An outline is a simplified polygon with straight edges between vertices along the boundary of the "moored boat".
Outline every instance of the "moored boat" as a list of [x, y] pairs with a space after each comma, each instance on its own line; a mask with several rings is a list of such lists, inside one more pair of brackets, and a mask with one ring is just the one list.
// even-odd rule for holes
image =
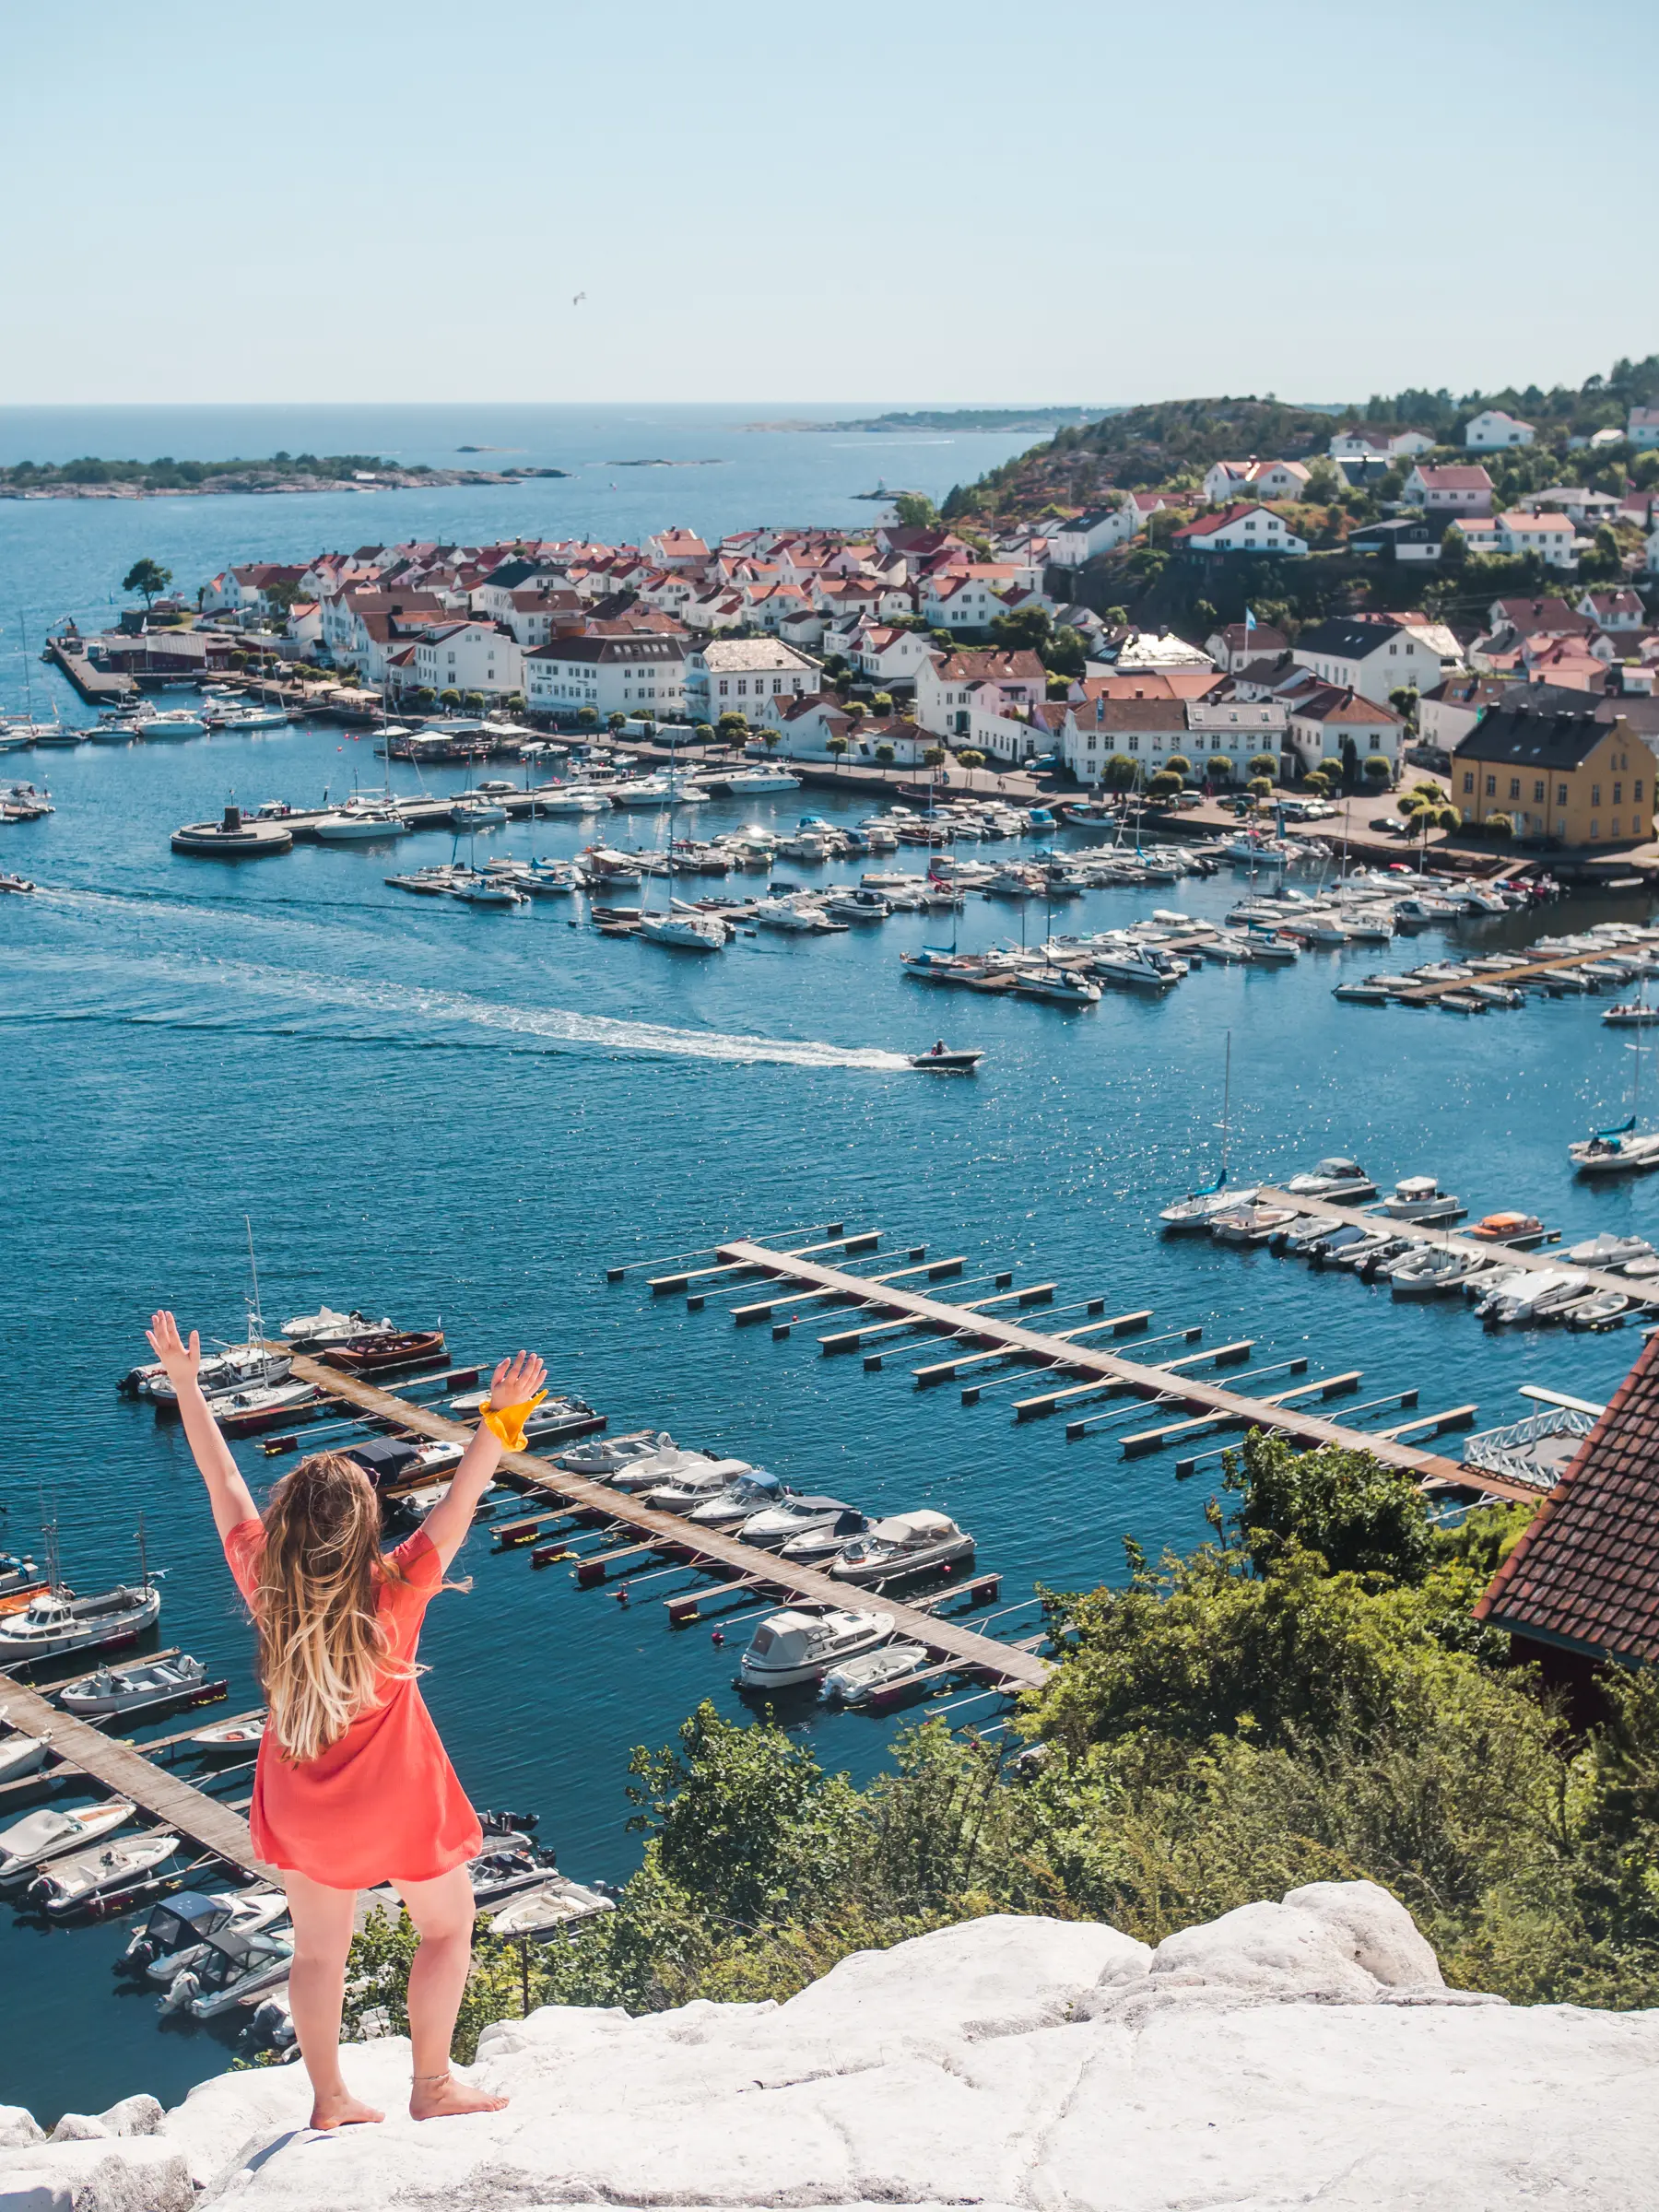
[[794, 1688], [821, 1679], [830, 1667], [854, 1655], [874, 1649], [892, 1635], [896, 1618], [890, 1613], [789, 1607], [768, 1616], [758, 1625], [739, 1662], [738, 1685], [753, 1691]]
[[389, 1336], [376, 1333], [332, 1345], [320, 1354], [324, 1363], [347, 1372], [365, 1373], [385, 1369], [436, 1364], [446, 1356], [445, 1338], [441, 1329], [396, 1332]]

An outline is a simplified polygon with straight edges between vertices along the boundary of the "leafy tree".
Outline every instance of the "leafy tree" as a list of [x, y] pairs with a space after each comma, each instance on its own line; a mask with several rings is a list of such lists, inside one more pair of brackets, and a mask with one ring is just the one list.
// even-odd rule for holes
[[1053, 631], [1052, 617], [1041, 607], [1028, 607], [995, 616], [988, 626], [991, 638], [998, 646], [1007, 650], [1041, 650], [1049, 641]]
[[469, 713], [477, 713], [481, 712], [486, 702], [482, 693], [475, 689], [468, 689], [463, 693], [462, 703]]
[[1110, 788], [1116, 790], [1131, 789], [1138, 779], [1140, 763], [1131, 756], [1119, 752], [1112, 755], [1105, 760], [1101, 773], [1103, 782]]
[[971, 771], [984, 765], [987, 757], [983, 751], [971, 747], [959, 750], [957, 757], [959, 765]]
[[848, 738], [839, 735], [834, 735], [826, 739], [826, 750], [834, 758], [839, 768], [841, 757], [848, 749]]
[[1192, 604], [1191, 614], [1193, 623], [1206, 635], [1213, 633], [1218, 626], [1219, 618], [1216, 606], [1206, 598], [1198, 597]]
[[935, 628], [929, 633], [935, 648], [948, 653], [956, 650], [958, 643], [957, 635], [952, 629], [942, 628]]
[[1502, 812], [1495, 812], [1485, 817], [1483, 826], [1486, 835], [1497, 841], [1506, 841], [1513, 835], [1514, 824], [1512, 817]]
[[770, 753], [774, 752], [781, 741], [782, 731], [774, 727], [769, 727], [761, 733], [761, 739]]
[[1390, 692], [1389, 702], [1407, 723], [1415, 724], [1419, 696], [1418, 688], [1414, 684], [1396, 688]]
[[1319, 1554], [1331, 1572], [1382, 1576], [1397, 1582], [1421, 1582], [1433, 1556], [1432, 1535], [1417, 1484], [1407, 1472], [1385, 1465], [1368, 1453], [1327, 1445], [1310, 1452], [1299, 1451], [1286, 1439], [1252, 1431], [1241, 1451], [1224, 1453], [1223, 1489], [1238, 1500], [1237, 1540], [1258, 1571], [1267, 1571], [1290, 1545]]
[[1311, 505], [1327, 505], [1339, 498], [1346, 488], [1345, 480], [1328, 458], [1321, 456], [1310, 463], [1309, 475], [1300, 495], [1302, 502]]
[[1306, 788], [1321, 799], [1328, 797], [1333, 787], [1329, 780], [1322, 771], [1316, 770], [1309, 773], [1304, 780]]
[[1040, 649], [1040, 656], [1051, 673], [1070, 678], [1080, 678], [1087, 673], [1088, 647], [1083, 634], [1074, 625], [1063, 624], [1054, 629], [1047, 644]]
[[453, 710], [461, 704], [461, 693], [453, 688], [447, 688], [439, 693], [439, 703], [448, 710]]
[[1121, 629], [1126, 627], [1128, 622], [1127, 609], [1120, 605], [1113, 605], [1106, 609], [1102, 618], [1109, 629]]
[[715, 737], [715, 730], [713, 726], [705, 722], [700, 722], [694, 725], [693, 734], [694, 740], [700, 745], [707, 745], [712, 743]]
[[892, 765], [896, 759], [896, 748], [890, 742], [883, 741], [877, 746], [875, 752], [876, 760], [884, 767]]
[[939, 512], [932, 500], [924, 494], [904, 490], [895, 495], [892, 502], [899, 524], [911, 528], [936, 528], [940, 523]]
[[717, 726], [718, 735], [723, 744], [729, 746], [740, 744], [747, 738], [748, 727], [746, 714], [735, 712], [726, 712], [720, 716]]
[[1277, 753], [1261, 751], [1252, 756], [1248, 763], [1249, 772], [1253, 778], [1266, 778], [1270, 781], [1278, 772], [1280, 762]]
[[1220, 754], [1211, 757], [1207, 763], [1208, 773], [1212, 782], [1222, 783], [1230, 782], [1236, 772], [1236, 763], [1230, 756]]
[[885, 717], [891, 714], [894, 703], [890, 692], [880, 690], [873, 694], [870, 707], [876, 715]]
[[1159, 771], [1150, 780], [1147, 786], [1147, 795], [1154, 800], [1166, 801], [1172, 798], [1183, 789], [1183, 782], [1181, 776], [1171, 773], [1167, 769]]
[[1247, 789], [1252, 795], [1259, 800], [1271, 797], [1274, 787], [1271, 779], [1264, 775], [1253, 776], [1247, 785]]
[[1171, 755], [1165, 764], [1167, 771], [1183, 779], [1193, 773], [1193, 762], [1183, 754], [1177, 752]]
[[1362, 764], [1362, 773], [1368, 783], [1379, 788], [1389, 782], [1393, 772], [1392, 764], [1386, 756], [1379, 752], [1367, 755]]
[[145, 599], [147, 612], [156, 597], [163, 594], [173, 580], [173, 572], [147, 556], [135, 562], [123, 580], [122, 590], [139, 593]]
[[607, 718], [607, 726], [613, 735], [621, 731], [624, 726], [627, 717], [619, 711], [614, 711]]
[[431, 686], [418, 687], [414, 694], [417, 705], [424, 711], [429, 711], [437, 702], [438, 694]]

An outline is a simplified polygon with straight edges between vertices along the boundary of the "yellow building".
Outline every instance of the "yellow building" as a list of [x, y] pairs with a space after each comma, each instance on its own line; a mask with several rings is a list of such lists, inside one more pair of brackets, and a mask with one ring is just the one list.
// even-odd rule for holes
[[1624, 719], [1597, 720], [1597, 700], [1586, 694], [1583, 707], [1562, 705], [1559, 693], [1547, 701], [1490, 707], [1458, 746], [1453, 759], [1451, 797], [1467, 821], [1480, 822], [1498, 813], [1510, 817], [1517, 839], [1549, 840], [1566, 846], [1645, 842], [1653, 835], [1655, 756]]

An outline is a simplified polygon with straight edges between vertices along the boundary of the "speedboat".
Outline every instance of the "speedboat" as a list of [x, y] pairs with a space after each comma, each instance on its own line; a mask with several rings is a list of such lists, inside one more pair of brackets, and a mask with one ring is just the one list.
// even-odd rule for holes
[[498, 1936], [540, 1936], [605, 1912], [615, 1911], [615, 1900], [600, 1891], [556, 1874], [549, 1874], [543, 1868], [543, 1879], [511, 1895], [507, 1902], [489, 1913], [491, 1930]]
[[[205, 1663], [187, 1653], [175, 1658], [154, 1661], [122, 1668], [102, 1667], [86, 1680], [63, 1688], [57, 1699], [65, 1712], [78, 1715], [125, 1713], [197, 1695], [208, 1682]], [[215, 1696], [223, 1685], [214, 1685]]]
[[377, 1335], [389, 1335], [396, 1334], [395, 1324], [388, 1318], [376, 1322], [354, 1309], [349, 1313], [340, 1313], [324, 1305], [315, 1313], [292, 1317], [283, 1324], [282, 1335], [296, 1352], [317, 1353], [333, 1346]]
[[1607, 1026], [1642, 1027], [1659, 1023], [1659, 1005], [1651, 1005], [1643, 999], [1618, 1003], [1604, 1010], [1601, 1019]]
[[1509, 1288], [1492, 1289], [1476, 1306], [1476, 1316], [1495, 1328], [1546, 1318], [1538, 1309], [1568, 1291], [1573, 1298], [1583, 1293], [1586, 1286], [1583, 1275], [1547, 1270], [1527, 1270], [1521, 1282]]
[[1012, 988], [1017, 994], [1063, 1005], [1079, 1006], [1098, 1004], [1102, 995], [1099, 985], [1065, 969], [1050, 968], [1014, 971]]
[[37, 1660], [118, 1647], [133, 1641], [159, 1618], [161, 1593], [156, 1582], [147, 1579], [140, 1587], [121, 1586], [85, 1597], [76, 1597], [60, 1584], [34, 1595], [23, 1612], [0, 1617], [0, 1661]]
[[861, 1704], [877, 1692], [909, 1677], [926, 1666], [930, 1655], [925, 1646], [918, 1642], [900, 1641], [888, 1642], [877, 1649], [841, 1663], [827, 1673], [819, 1691], [820, 1700], [850, 1705]]
[[124, 1824], [136, 1809], [130, 1801], [116, 1797], [72, 1810], [46, 1807], [36, 1810], [0, 1832], [0, 1883], [12, 1881], [44, 1862], [101, 1838]]
[[1456, 1196], [1441, 1192], [1436, 1178], [1430, 1176], [1413, 1176], [1398, 1180], [1392, 1194], [1383, 1200], [1379, 1210], [1390, 1218], [1422, 1223], [1453, 1219], [1464, 1211]]
[[259, 1888], [239, 1892], [179, 1891], [154, 1905], [115, 1961], [116, 1971], [146, 1975], [154, 1980], [170, 1983], [181, 1969], [194, 1964], [197, 1947], [224, 1928], [248, 1934], [269, 1925], [286, 1913], [288, 1900], [279, 1888]]
[[1473, 1226], [1466, 1233], [1474, 1240], [1493, 1244], [1516, 1245], [1526, 1240], [1535, 1240], [1543, 1232], [1543, 1224], [1537, 1217], [1516, 1211], [1507, 1210], [1490, 1214]]
[[449, 807], [449, 821], [457, 831], [475, 833], [477, 830], [503, 825], [508, 819], [507, 809], [493, 800], [476, 798], [461, 798]]
[[263, 1713], [251, 1719], [218, 1723], [198, 1732], [189, 1739], [190, 1747], [201, 1757], [210, 1759], [229, 1759], [245, 1757], [257, 1752], [265, 1733], [266, 1720]]
[[748, 1689], [774, 1689], [794, 1687], [821, 1678], [829, 1668], [856, 1654], [871, 1651], [891, 1637], [896, 1622], [892, 1613], [843, 1610], [818, 1611], [792, 1607], [770, 1615], [758, 1625], [739, 1662], [738, 1685]]
[[985, 1055], [982, 1049], [947, 1049], [941, 1041], [925, 1053], [910, 1056], [910, 1066], [920, 1071], [947, 1074], [972, 1074]]
[[324, 1363], [347, 1372], [364, 1373], [382, 1369], [432, 1364], [446, 1357], [445, 1339], [441, 1329], [394, 1332], [389, 1337], [377, 1331], [331, 1346], [322, 1356]]
[[510, 877], [498, 874], [480, 873], [471, 869], [454, 871], [448, 888], [450, 896], [467, 904], [489, 907], [515, 907], [528, 904], [528, 896]]
[[873, 1524], [865, 1514], [856, 1509], [847, 1508], [831, 1520], [790, 1537], [781, 1547], [781, 1556], [806, 1566], [826, 1566], [841, 1552], [851, 1538], [866, 1534]]
[[1631, 1296], [1609, 1288], [1595, 1290], [1568, 1305], [1559, 1315], [1572, 1331], [1600, 1330], [1618, 1325], [1635, 1302]]
[[736, 795], [800, 789], [801, 780], [787, 771], [776, 768], [759, 769], [741, 771], [723, 779], [729, 794]]
[[186, 2010], [195, 2018], [212, 2018], [237, 2006], [244, 1997], [288, 1977], [294, 1949], [291, 1936], [267, 1929], [243, 1932], [229, 1927], [205, 1937], [194, 1963], [176, 1972], [157, 2006], [163, 2015]]
[[382, 798], [364, 798], [354, 795], [341, 809], [320, 816], [312, 826], [315, 836], [325, 842], [359, 841], [400, 836], [410, 827], [394, 802]]
[[1653, 1256], [1654, 1249], [1652, 1243], [1641, 1237], [1605, 1233], [1571, 1247], [1566, 1256], [1571, 1262], [1606, 1271], [1626, 1267], [1630, 1262]]
[[1628, 1130], [1604, 1132], [1569, 1146], [1569, 1154], [1578, 1174], [1604, 1176], [1648, 1171], [1659, 1167], [1659, 1132], [1638, 1133]]
[[533, 813], [543, 815], [573, 814], [608, 810], [613, 803], [608, 791], [591, 787], [568, 786], [538, 791], [533, 796]]
[[1354, 1160], [1339, 1157], [1320, 1159], [1312, 1170], [1292, 1177], [1282, 1186], [1288, 1195], [1316, 1197], [1335, 1203], [1345, 1203], [1374, 1195], [1376, 1184]]
[[320, 1402], [322, 1394], [315, 1386], [305, 1382], [286, 1382], [268, 1387], [253, 1387], [214, 1400], [211, 1408], [215, 1420], [228, 1438], [252, 1435], [279, 1425]]
[[653, 1510], [686, 1514], [695, 1507], [726, 1494], [738, 1480], [746, 1479], [756, 1471], [739, 1459], [704, 1459], [697, 1465], [668, 1476], [662, 1483], [642, 1492], [645, 1504]]
[[666, 913], [641, 913], [637, 933], [642, 940], [673, 948], [709, 954], [724, 950], [728, 942], [724, 925], [713, 915], [687, 912]]
[[853, 1537], [829, 1569], [833, 1578], [854, 1583], [877, 1583], [931, 1571], [948, 1570], [973, 1558], [975, 1540], [942, 1512], [924, 1509], [879, 1520], [864, 1535]]
[[757, 927], [794, 934], [826, 931], [833, 926], [819, 904], [798, 894], [772, 895], [756, 904], [752, 917]]
[[790, 1539], [830, 1525], [851, 1510], [844, 1501], [826, 1496], [788, 1494], [743, 1521], [737, 1532], [744, 1541], [771, 1549], [781, 1549]]
[[556, 1465], [566, 1470], [598, 1479], [608, 1479], [639, 1463], [677, 1449], [670, 1432], [660, 1431], [614, 1438], [596, 1438], [577, 1444], [559, 1455]]
[[1187, 964], [1153, 947], [1138, 945], [1125, 945], [1098, 953], [1090, 963], [1093, 972], [1104, 980], [1139, 989], [1160, 992], [1172, 986], [1187, 973]]
[[181, 1837], [171, 1832], [145, 1832], [124, 1839], [115, 1839], [92, 1848], [57, 1857], [27, 1888], [29, 1900], [54, 1916], [91, 1904], [100, 1896], [137, 1882], [176, 1853]]
[[[670, 1444], [663, 1450], [618, 1468], [609, 1477], [614, 1487], [628, 1494], [657, 1492], [672, 1483], [697, 1487], [700, 1495], [707, 1495], [751, 1471], [750, 1464], [739, 1459], [685, 1450]], [[717, 1477], [711, 1488], [704, 1477]]]
[[1458, 1288], [1483, 1262], [1469, 1254], [1435, 1246], [1420, 1246], [1396, 1259], [1383, 1270], [1394, 1299], [1416, 1300], [1440, 1297]]
[[244, 732], [287, 725], [290, 719], [287, 711], [274, 706], [250, 705], [210, 712], [208, 716], [209, 725], [215, 732]]
[[1234, 1190], [1221, 1190], [1192, 1194], [1160, 1212], [1158, 1219], [1166, 1234], [1183, 1234], [1210, 1230], [1217, 1216], [1250, 1204], [1256, 1196], [1255, 1189], [1252, 1187]]
[[1219, 1242], [1240, 1245], [1265, 1241], [1298, 1218], [1295, 1209], [1259, 1203], [1235, 1203], [1231, 1208], [1216, 1213], [1208, 1224], [1212, 1236]]
[[724, 1488], [693, 1505], [686, 1516], [697, 1526], [716, 1528], [735, 1527], [783, 1495], [783, 1486], [777, 1477], [762, 1469], [755, 1469], [732, 1480]]
[[200, 713], [188, 709], [176, 709], [143, 714], [137, 720], [137, 728], [146, 742], [166, 739], [190, 738], [206, 735], [208, 725]]
[[893, 910], [888, 899], [878, 890], [865, 887], [858, 887], [832, 893], [825, 901], [825, 911], [835, 918], [850, 922], [880, 922], [888, 919]]
[[[230, 1347], [219, 1355], [204, 1359], [197, 1378], [202, 1393], [210, 1402], [256, 1383], [276, 1383], [290, 1374], [289, 1358], [268, 1352], [261, 1343]], [[140, 1394], [151, 1400], [159, 1414], [178, 1414], [177, 1391], [164, 1371], [148, 1369], [138, 1387]]]

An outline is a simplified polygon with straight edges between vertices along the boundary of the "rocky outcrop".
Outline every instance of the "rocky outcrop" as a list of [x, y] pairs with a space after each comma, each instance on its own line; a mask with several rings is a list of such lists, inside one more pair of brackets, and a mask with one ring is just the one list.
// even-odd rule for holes
[[[1659, 2207], [1659, 2015], [1521, 2007], [1445, 1988], [1432, 1952], [1399, 1903], [1372, 1884], [1317, 1884], [1169, 1937], [1154, 1950], [1104, 1925], [994, 1916], [852, 1959], [783, 2005], [695, 2005], [652, 2018], [555, 2006], [486, 2031], [475, 2077], [513, 2099], [505, 2113], [416, 2125], [401, 2114], [407, 2089], [407, 2045], [393, 2039], [347, 2052], [350, 2086], [394, 2114], [383, 2125], [318, 2136], [305, 2130], [309, 2092], [297, 2066], [227, 2075], [201, 2086], [149, 2136], [28, 2144], [0, 2151], [0, 2212], [37, 2201], [9, 2194], [35, 2167], [66, 2212], [171, 2212], [183, 2199], [157, 2154], [187, 2170], [201, 2202], [253, 2212], [528, 2212], [553, 2205], [746, 2208], [978, 2206], [1017, 2212], [1276, 2212], [1410, 2206], [1416, 2212]], [[105, 2163], [53, 2181], [49, 2162], [73, 2156]]]

